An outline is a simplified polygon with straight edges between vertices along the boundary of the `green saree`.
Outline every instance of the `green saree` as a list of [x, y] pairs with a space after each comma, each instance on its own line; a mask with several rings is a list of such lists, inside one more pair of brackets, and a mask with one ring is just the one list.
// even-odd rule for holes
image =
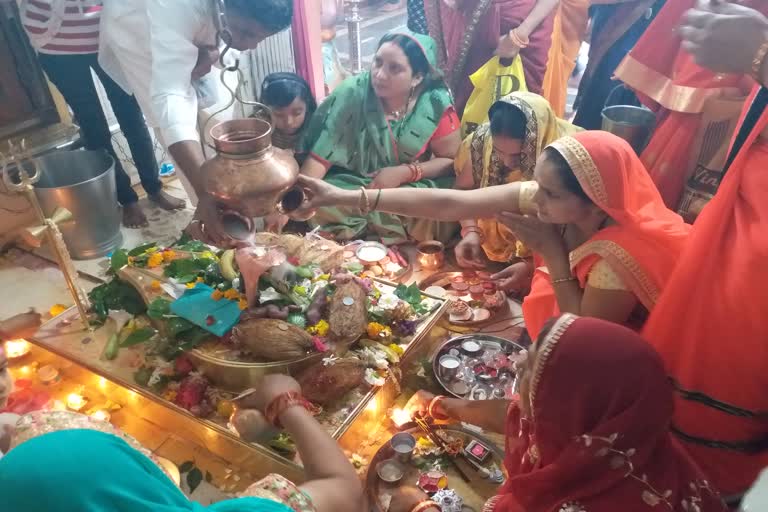
[[[324, 179], [335, 186], [346, 189], [357, 189], [368, 186], [380, 169], [423, 160], [429, 158], [429, 151], [422, 152], [434, 134], [445, 112], [452, 104], [451, 95], [443, 83], [421, 92], [413, 109], [400, 121], [388, 121], [371, 84], [370, 72], [366, 71], [360, 75], [348, 78], [321, 104], [313, 116], [304, 139], [305, 147], [311, 156], [326, 164], [329, 170]], [[400, 243], [412, 238], [419, 240], [447, 238], [451, 233], [453, 226], [420, 219], [409, 219], [376, 211], [364, 217], [356, 210], [340, 208], [322, 208], [310, 222], [312, 227], [317, 227], [341, 240], [349, 240], [366, 237], [380, 239], [386, 243]], [[405, 31], [397, 33], [414, 39], [422, 48], [433, 69], [437, 69], [436, 45], [430, 37]], [[401, 185], [419, 188], [451, 188], [454, 176], [448, 176]]]

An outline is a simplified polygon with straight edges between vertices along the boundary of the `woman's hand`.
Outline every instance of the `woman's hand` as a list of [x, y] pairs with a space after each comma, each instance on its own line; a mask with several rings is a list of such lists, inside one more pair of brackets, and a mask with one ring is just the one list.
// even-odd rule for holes
[[398, 166], [394, 167], [389, 167], [380, 169], [375, 176], [372, 182], [368, 185], [367, 189], [386, 189], [397, 188], [403, 184], [409, 182], [410, 178], [410, 170], [404, 166]]
[[563, 253], [565, 249], [562, 238], [558, 230], [556, 225], [542, 222], [537, 217], [521, 215], [509, 212], [502, 212], [496, 216], [496, 219], [507, 227], [512, 231], [516, 238], [533, 251], [540, 254], [545, 258]]
[[405, 411], [409, 413], [412, 417], [419, 414], [427, 416], [428, 412], [428, 407], [430, 403], [435, 397], [435, 395], [425, 390], [419, 390], [408, 401], [405, 407]]
[[756, 10], [731, 2], [713, 2], [709, 0], [699, 0], [695, 8], [688, 11], [684, 16], [679, 31], [683, 39], [683, 48], [692, 54], [698, 64], [721, 73], [749, 74], [752, 70], [752, 62], [762, 44], [768, 41], [768, 19]]
[[483, 250], [480, 236], [475, 232], [471, 232], [466, 234], [455, 248], [454, 250], [458, 266], [465, 268], [481, 269], [486, 267], [483, 255]]
[[496, 55], [501, 59], [507, 59], [511, 60], [515, 58], [519, 53], [521, 48], [514, 43], [508, 33], [500, 38], [496, 51]]
[[0, 321], [0, 340], [8, 340], [20, 338], [26, 338], [30, 337], [36, 333], [42, 323], [41, 315], [32, 308], [29, 312], [13, 316], [5, 320]]
[[245, 396], [241, 399], [235, 401], [235, 405], [240, 408], [255, 409], [263, 413], [270, 403], [283, 394], [292, 392], [301, 393], [301, 388], [296, 380], [286, 375], [278, 374], [272, 374], [264, 377], [259, 381], [255, 391]]
[[321, 207], [339, 205], [342, 193], [345, 191], [326, 182], [322, 179], [315, 178], [300, 174], [297, 181], [298, 185], [302, 188], [305, 194], [305, 200], [301, 207], [295, 211], [297, 214]]
[[15, 430], [15, 426], [9, 424], [0, 425], [0, 452], [5, 454], [9, 451]]
[[491, 276], [491, 279], [498, 280], [498, 288], [506, 292], [513, 291], [521, 291], [530, 288], [533, 272], [532, 265], [527, 262], [523, 261], [511, 265], [502, 271]]
[[389, 509], [390, 512], [410, 512], [420, 503], [429, 499], [429, 496], [418, 488], [413, 486], [401, 486], [396, 489], [393, 494]]

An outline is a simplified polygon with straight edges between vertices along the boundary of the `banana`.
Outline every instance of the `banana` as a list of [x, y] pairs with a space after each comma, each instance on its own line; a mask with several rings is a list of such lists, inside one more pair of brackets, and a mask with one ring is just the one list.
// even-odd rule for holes
[[238, 277], [238, 273], [235, 269], [235, 251], [231, 249], [225, 251], [221, 256], [219, 262], [220, 269], [223, 277], [230, 281], [234, 280]]

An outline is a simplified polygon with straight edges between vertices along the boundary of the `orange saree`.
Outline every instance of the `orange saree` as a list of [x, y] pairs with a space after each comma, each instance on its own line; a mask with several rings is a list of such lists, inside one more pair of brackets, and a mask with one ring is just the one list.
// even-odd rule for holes
[[[599, 231], [586, 242], [570, 253], [571, 269], [584, 289], [591, 270], [598, 261], [604, 260], [627, 288], [648, 311], [652, 310], [682, 250], [690, 228], [677, 214], [667, 208], [642, 164], [628, 143], [608, 132], [588, 131], [562, 138], [550, 145], [564, 157], [573, 171], [584, 191], [594, 203], [610, 216], [614, 223]], [[538, 267], [534, 275], [531, 292], [524, 300], [523, 309], [526, 326], [532, 339], [536, 338], [546, 320], [560, 313], [547, 269]]]
[[[634, 48], [616, 70], [615, 76], [633, 89], [643, 103], [657, 113], [657, 126], [651, 140], [641, 156], [642, 161], [659, 189], [667, 205], [676, 209], [686, 181], [692, 170], [693, 156], [691, 149], [708, 99], [715, 98], [737, 98], [745, 96], [750, 86], [743, 75], [733, 74], [719, 74], [697, 65], [692, 56], [681, 48], [682, 41], [676, 30], [684, 13], [695, 5], [696, 0], [668, 1]], [[768, 8], [762, 0], [743, 0], [743, 4], [768, 14]], [[726, 145], [731, 133], [720, 133], [721, 142]]]
[[764, 200], [768, 186], [768, 141], [758, 136], [768, 125], [768, 90], [764, 89], [746, 105], [752, 105], [751, 112], [743, 118], [743, 126], [736, 139], [737, 152], [732, 148], [732, 161], [717, 193], [697, 219], [685, 250], [645, 328], [645, 336], [661, 354], [677, 387], [673, 428], [697, 462], [723, 494], [744, 493], [768, 462], [768, 284], [768, 203]]
[[580, 48], [586, 32], [588, 21], [589, 0], [561, 0], [557, 8], [552, 36], [552, 40], [548, 55], [546, 71], [544, 77], [542, 94], [549, 102], [558, 117], [563, 118], [566, 110], [568, 83], [571, 75], [575, 68]]

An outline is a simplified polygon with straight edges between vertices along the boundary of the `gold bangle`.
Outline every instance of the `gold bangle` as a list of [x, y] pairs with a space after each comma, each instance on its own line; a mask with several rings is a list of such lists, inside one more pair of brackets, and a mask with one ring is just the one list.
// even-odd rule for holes
[[765, 41], [760, 47], [757, 51], [752, 62], [752, 76], [756, 81], [761, 82], [761, 73], [762, 67], [768, 54], [768, 41]]
[[359, 209], [362, 215], [367, 215], [370, 211], [370, 201], [367, 192], [366, 188], [361, 186], [360, 188], [361, 192], [361, 196], [360, 200]]
[[440, 506], [435, 502], [431, 500], [425, 500], [414, 507], [411, 512], [422, 512], [427, 510], [431, 508], [436, 508], [440, 511]]
[[576, 280], [578, 279], [572, 276], [567, 278], [553, 279], [551, 282], [552, 285], [568, 282], [578, 281]]
[[373, 205], [370, 211], [371, 213], [376, 211], [381, 197], [382, 192], [382, 188], [378, 189], [377, 195]]

